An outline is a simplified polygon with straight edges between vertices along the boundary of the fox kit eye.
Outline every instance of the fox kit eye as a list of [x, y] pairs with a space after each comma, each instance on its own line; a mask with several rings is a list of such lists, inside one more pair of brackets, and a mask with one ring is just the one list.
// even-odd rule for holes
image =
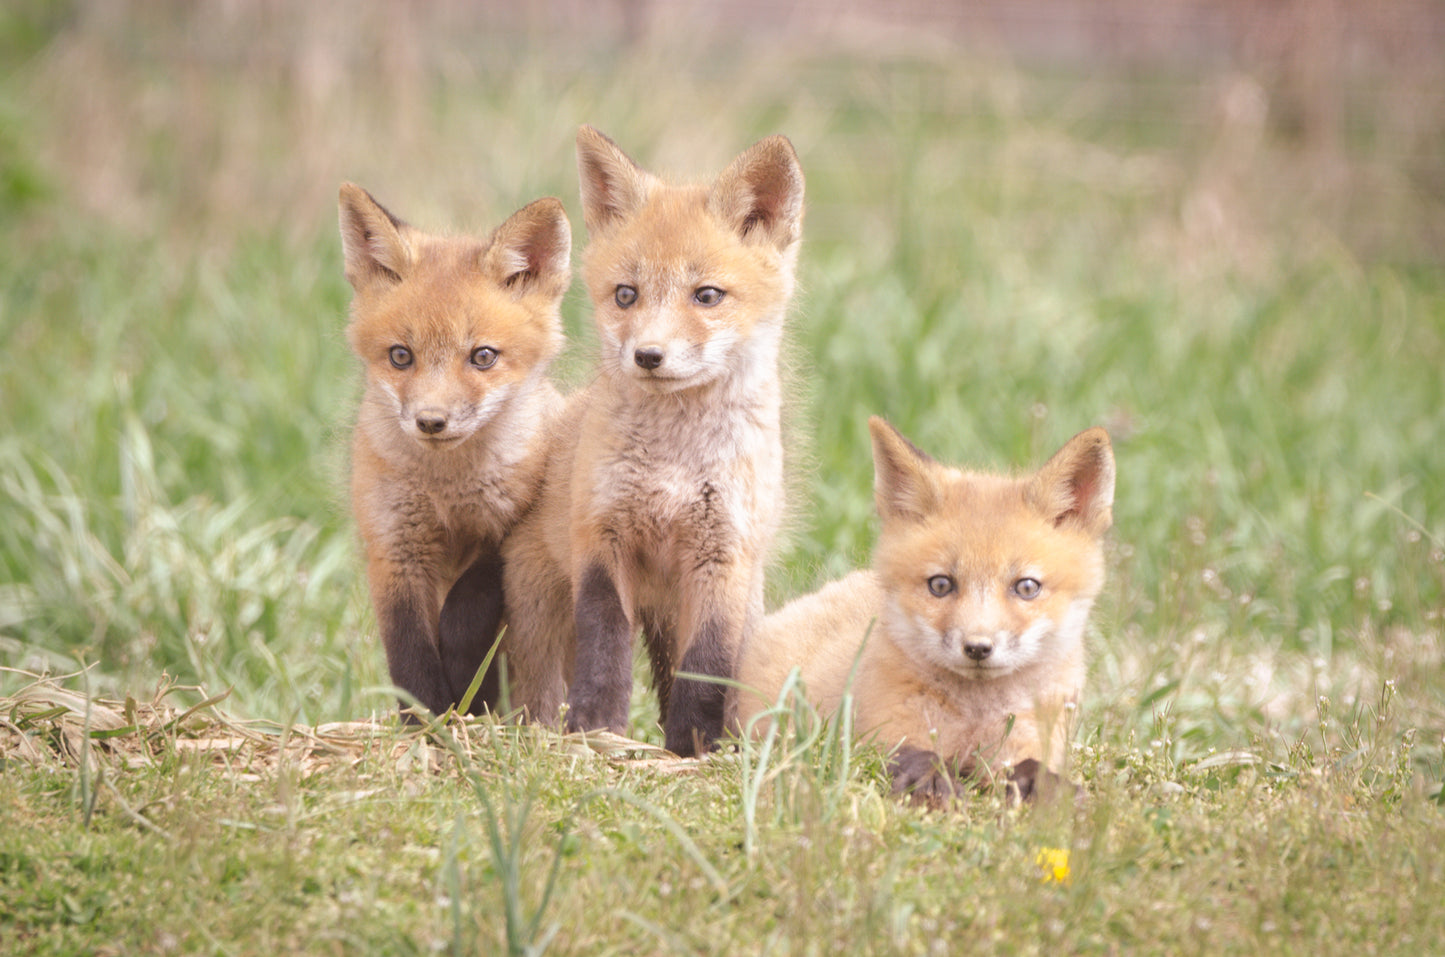
[[941, 598], [951, 594], [956, 588], [956, 581], [949, 575], [936, 575], [929, 578], [927, 584], [929, 591], [933, 596]]
[[628, 285], [618, 285], [616, 289], [614, 298], [618, 306], [623, 308], [627, 308], [634, 304], [639, 296], [636, 288]]
[[694, 293], [693, 299], [697, 304], [707, 307], [713, 306], [721, 302], [725, 295], [724, 291], [715, 287], [705, 286], [697, 289]]
[[414, 361], [412, 352], [407, 347], [400, 345], [393, 345], [389, 351], [389, 357], [393, 366], [398, 369], [405, 369], [411, 367]]
[[1015, 594], [1020, 598], [1027, 601], [1031, 600], [1037, 597], [1041, 590], [1041, 584], [1037, 579], [1024, 577], [1018, 580], [1013, 584], [1012, 589]]
[[473, 349], [469, 361], [474, 367], [485, 370], [491, 368], [499, 357], [498, 351], [490, 347], [484, 346]]

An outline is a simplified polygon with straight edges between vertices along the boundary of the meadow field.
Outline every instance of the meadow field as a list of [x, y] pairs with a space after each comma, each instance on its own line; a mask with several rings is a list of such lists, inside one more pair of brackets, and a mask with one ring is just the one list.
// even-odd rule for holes
[[[1340, 64], [1324, 121], [1267, 62], [1199, 55], [1137, 62], [1039, 59], [921, 26], [698, 22], [693, 4], [544, 5], [515, 16], [449, 4], [21, 3], [0, 12], [0, 904], [0, 949], [8, 953], [1096, 954], [1425, 953], [1445, 934], [1445, 188], [1445, 67], [1387, 53]], [[573, 143], [579, 123], [601, 128], [648, 168], [702, 179], [769, 132], [791, 137], [807, 175], [807, 216], [788, 355], [792, 517], [770, 573], [770, 607], [867, 562], [876, 530], [866, 417], [880, 413], [941, 461], [1028, 470], [1086, 426], [1109, 428], [1119, 469], [1107, 585], [1090, 626], [1091, 675], [1070, 770], [1082, 799], [1014, 809], [989, 792], [946, 814], [892, 800], [881, 756], [804, 714], [781, 740], [684, 763], [661, 752], [655, 704], [639, 671], [631, 741], [584, 742], [483, 720], [399, 728], [346, 500], [347, 439], [361, 378], [342, 336], [348, 301], [335, 216], [338, 184], [351, 179], [423, 229], [483, 232], [535, 197], [560, 196], [583, 246]], [[592, 340], [580, 283], [563, 303], [570, 343], [555, 372], [569, 387], [587, 381]]]

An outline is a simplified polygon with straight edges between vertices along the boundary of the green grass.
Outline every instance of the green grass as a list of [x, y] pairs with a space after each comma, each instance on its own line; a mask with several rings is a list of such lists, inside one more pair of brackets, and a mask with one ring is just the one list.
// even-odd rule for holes
[[[376, 5], [209, 19], [183, 8], [19, 4], [0, 26], [0, 664], [57, 675], [82, 695], [151, 701], [160, 685], [178, 710], [225, 691], [224, 702], [156, 735], [124, 712], [112, 728], [88, 723], [82, 696], [65, 713], [16, 707], [32, 677], [0, 670], [0, 938], [36, 952], [488, 952], [545, 944], [548, 953], [1115, 952], [1417, 952], [1444, 938], [1441, 786], [1445, 779], [1445, 272], [1435, 224], [1442, 220], [1440, 129], [1400, 136], [1398, 82], [1355, 89], [1346, 148], [1307, 151], [1271, 123], [1220, 120], [1214, 76], [1059, 74], [951, 54], [733, 45], [663, 33], [628, 44], [524, 24], [493, 30], [428, 13], [398, 26]], [[1109, 584], [1094, 617], [1091, 676], [1074, 762], [1083, 805], [1013, 810], [985, 795], [954, 815], [925, 814], [893, 802], [876, 752], [841, 750], [826, 728], [697, 767], [601, 756], [547, 736], [458, 726], [430, 737], [368, 724], [377, 742], [295, 755], [281, 748], [321, 723], [385, 716], [392, 705], [345, 500], [345, 443], [359, 380], [342, 335], [347, 299], [335, 222], [336, 186], [351, 178], [422, 227], [482, 230], [540, 194], [561, 196], [583, 245], [571, 138], [582, 121], [601, 127], [647, 166], [705, 176], [766, 132], [792, 136], [808, 178], [808, 210], [790, 349], [795, 517], [769, 581], [773, 604], [867, 561], [874, 534], [866, 416], [880, 412], [941, 460], [1030, 469], [1083, 427], [1109, 427], [1119, 472]], [[575, 289], [564, 306], [572, 344], [557, 373], [573, 384], [588, 375], [587, 308]], [[262, 737], [223, 758], [193, 742], [242, 720]], [[1070, 883], [1040, 881], [1039, 849], [1070, 849]], [[633, 735], [658, 742], [651, 696], [638, 693]]]
[[[1443, 929], [1434, 902], [1445, 885], [1445, 868], [1430, 843], [1441, 834], [1441, 809], [1415, 793], [1410, 750], [1397, 745], [1399, 725], [1387, 704], [1358, 740], [1373, 752], [1360, 759], [1305, 741], [1189, 765], [1172, 759], [1168, 727], [1149, 745], [1081, 748], [1078, 772], [1088, 787], [1084, 802], [1011, 810], [995, 795], [981, 795], [955, 814], [919, 814], [888, 798], [876, 754], [858, 753], [847, 771], [814, 763], [817, 748], [789, 735], [758, 780], [742, 770], [755, 751], [696, 763], [604, 758], [562, 739], [480, 723], [444, 729], [433, 739], [382, 725], [310, 730], [218, 720], [205, 710], [179, 722], [174, 710], [97, 702], [94, 715], [52, 715], [55, 697], [43, 689], [26, 704], [5, 703], [45, 753], [68, 752], [73, 760], [5, 768], [0, 794], [8, 825], [0, 836], [0, 920], [29, 953], [63, 953], [105, 941], [119, 952], [502, 952], [545, 941], [554, 952], [947, 953], [967, 944], [1005, 953], [1078, 952], [1413, 952]], [[762, 781], [755, 838], [747, 843], [739, 781]], [[1047, 880], [1037, 858], [1046, 849], [1068, 850], [1067, 879]], [[84, 723], [106, 735], [82, 759]]]

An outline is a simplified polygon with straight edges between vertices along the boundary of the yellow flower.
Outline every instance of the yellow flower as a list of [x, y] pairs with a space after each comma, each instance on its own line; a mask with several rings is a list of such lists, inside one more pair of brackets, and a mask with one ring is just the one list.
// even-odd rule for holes
[[1036, 864], [1041, 870], [1041, 881], [1045, 883], [1070, 883], [1070, 851], [1066, 848], [1057, 848], [1045, 847], [1039, 849], [1036, 858]]

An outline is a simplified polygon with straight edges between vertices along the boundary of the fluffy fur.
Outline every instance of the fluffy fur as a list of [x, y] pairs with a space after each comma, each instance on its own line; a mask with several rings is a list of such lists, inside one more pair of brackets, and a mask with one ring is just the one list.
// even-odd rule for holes
[[743, 637], [762, 616], [763, 565], [784, 507], [778, 357], [801, 233], [803, 176], [789, 141], [773, 136], [744, 151], [711, 185], [669, 185], [636, 165], [607, 136], [583, 126], [577, 140], [581, 194], [590, 239], [582, 265], [600, 342], [596, 381], [571, 399], [556, 436], [541, 506], [507, 544], [507, 667], [514, 701], [542, 720], [553, 720], [565, 697], [569, 729], [627, 731], [634, 635], [641, 628], [650, 654], [669, 749], [684, 755], [708, 748], [722, 732], [724, 691], [718, 684], [673, 679], [677, 670], [729, 678]]
[[1104, 582], [1103, 538], [1112, 521], [1114, 463], [1108, 435], [1097, 427], [1075, 437], [1033, 476], [1014, 478], [947, 467], [922, 454], [882, 419], [870, 419], [875, 461], [875, 500], [882, 524], [873, 570], [856, 572], [771, 614], [744, 648], [739, 667], [738, 715], [742, 728], [761, 728], [792, 668], [799, 668], [809, 699], [825, 714], [839, 709], [856, 661], [852, 687], [855, 730], [894, 751], [894, 786], [931, 802], [953, 794], [958, 779], [985, 767], [1009, 777], [1027, 794], [1040, 768], [1061, 768], [1070, 731], [1070, 714], [1085, 681], [1084, 633], [1091, 606]]
[[542, 198], [514, 214], [487, 239], [431, 236], [395, 218], [361, 188], [347, 183], [340, 190], [340, 224], [347, 277], [354, 290], [347, 338], [366, 370], [366, 387], [354, 432], [352, 456], [352, 507], [366, 550], [371, 595], [393, 683], [432, 712], [441, 713], [460, 699], [488, 648], [502, 611], [500, 545], [506, 534], [535, 500], [542, 476], [541, 429], [561, 401], [544, 374], [563, 342], [558, 306], [570, 280], [570, 229], [559, 200]]

